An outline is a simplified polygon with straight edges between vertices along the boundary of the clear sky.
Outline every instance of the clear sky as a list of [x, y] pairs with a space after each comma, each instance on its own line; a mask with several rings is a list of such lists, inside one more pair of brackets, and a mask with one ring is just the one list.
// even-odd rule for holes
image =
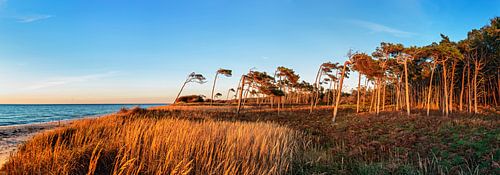
[[[279, 65], [294, 69], [306, 81], [313, 80], [318, 66], [325, 61], [342, 62], [349, 48], [371, 53], [381, 41], [402, 43], [406, 45], [425, 45], [439, 40], [439, 33], [447, 34], [452, 40], [464, 39], [468, 30], [486, 25], [491, 17], [500, 15], [500, 0], [472, 1], [446, 0], [442, 1], [396, 0], [379, 1], [291, 0], [202, 0], [198, 1], [182, 0], [177, 1], [77, 0], [54, 1], [16, 0], [0, 0], [0, 103], [134, 103], [171, 102], [177, 93], [186, 75], [193, 71], [204, 74], [210, 81], [204, 85], [189, 84], [183, 94], [209, 94], [215, 70], [219, 68], [233, 69], [235, 75], [230, 78], [221, 77], [216, 91], [226, 94], [228, 88], [235, 87], [240, 76], [251, 68], [271, 72]], [[357, 74], [352, 74], [346, 85], [348, 89], [355, 86]]]

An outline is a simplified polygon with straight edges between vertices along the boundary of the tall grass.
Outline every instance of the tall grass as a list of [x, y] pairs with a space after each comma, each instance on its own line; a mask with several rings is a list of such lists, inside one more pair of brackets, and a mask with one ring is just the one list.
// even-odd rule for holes
[[168, 118], [154, 119], [143, 116], [138, 116], [136, 112], [126, 114], [114, 115], [95, 119], [79, 120], [68, 126], [37, 135], [20, 147], [16, 153], [12, 154], [9, 161], [4, 166], [4, 170], [9, 174], [133, 174], [281, 174], [290, 173], [293, 162], [297, 157], [302, 138], [301, 133], [276, 124], [259, 122], [255, 123], [219, 121], [192, 121]]

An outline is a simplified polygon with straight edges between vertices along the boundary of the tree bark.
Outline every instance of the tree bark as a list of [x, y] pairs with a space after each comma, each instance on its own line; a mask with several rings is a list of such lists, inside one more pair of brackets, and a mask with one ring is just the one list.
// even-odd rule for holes
[[358, 84], [357, 99], [357, 105], [356, 112], [359, 113], [360, 109], [360, 93], [361, 87], [360, 89], [361, 74], [362, 73], [358, 72], [359, 76], [358, 74]]
[[241, 108], [241, 105], [243, 92], [245, 80], [245, 76], [243, 75], [241, 79], [241, 89], [239, 93], [238, 105], [237, 110], [237, 116], [239, 116]]
[[432, 91], [432, 82], [433, 78], [434, 70], [436, 66], [436, 61], [434, 61], [434, 63], [432, 67], [431, 68], [431, 75], [430, 79], [428, 92], [427, 103], [427, 116], [431, 115], [430, 114], [430, 106]]
[[462, 72], [461, 90], [459, 100], [460, 101], [459, 106], [459, 111], [462, 111], [463, 109], [463, 95], [464, 91], [465, 75], [465, 66]]
[[443, 63], [443, 86], [444, 98], [443, 96], [444, 100], [443, 99], [444, 103], [444, 111], [446, 116], [448, 116], [449, 112], [448, 105], [448, 96], [447, 79], [447, 69], [446, 65], [447, 67], [445, 60]]
[[471, 113], [472, 111], [472, 83], [470, 77], [470, 68], [471, 70], [470, 62], [468, 67], [467, 74], [468, 90], [467, 88], [468, 92], [468, 95], [467, 93], [468, 97], [467, 99], [468, 103], [468, 112]]
[[313, 111], [314, 106], [315, 104], [315, 100], [316, 102], [315, 97], [317, 96], [316, 93], [317, 94], [319, 89], [318, 85], [317, 81], [318, 83], [318, 78], [320, 77], [322, 66], [320, 66], [318, 70], [317, 75], [316, 77], [314, 87], [315, 85], [316, 89], [313, 89], [313, 91], [315, 94], [313, 94], [311, 102], [310, 111], [310, 115]]
[[345, 75], [346, 67], [348, 63], [347, 60], [344, 64], [341, 76], [340, 83], [339, 81], [339, 86], [337, 95], [334, 109], [333, 114], [332, 123], [335, 123], [335, 121], [337, 114], [338, 108], [340, 104], [341, 90], [342, 92], [343, 80]]
[[215, 76], [213, 85], [211, 93], [211, 101], [210, 106], [214, 105], [213, 104], [214, 98], [214, 91], [218, 75], [218, 73], [217, 71]]
[[386, 84], [388, 84], [384, 81], [381, 83], [383, 83], [382, 90], [382, 111], [386, 110], [385, 109], [385, 105], [386, 91]]
[[397, 77], [396, 89], [394, 90], [396, 90], [395, 101], [395, 110], [398, 111], [400, 110], [400, 107], [399, 98], [401, 94], [400, 93], [401, 89], [400, 88], [400, 79], [401, 78]]
[[[280, 110], [282, 105], [281, 100], [282, 102], [282, 98], [280, 95], [278, 98], [278, 117], [280, 114]], [[274, 98], [276, 98], [275, 96]]]
[[474, 85], [473, 89], [474, 87], [474, 113], [478, 113], [478, 109], [477, 96], [477, 78], [479, 71], [480, 68], [479, 61], [476, 60], [475, 63], [475, 67], [473, 81]]
[[380, 111], [380, 92], [382, 87], [380, 77], [377, 81], [377, 85], [378, 83], [377, 88], [378, 86], [377, 90], [376, 105], [376, 114], [378, 115]]
[[374, 108], [375, 98], [375, 93], [376, 95], [375, 90], [375, 83], [374, 86], [371, 90], [371, 98], [370, 103], [369, 112], [372, 112]]
[[406, 99], [407, 114], [409, 117], [410, 113], [410, 106], [409, 95], [408, 78], [407, 63], [406, 59], [404, 63], [405, 75], [405, 90], [406, 88], [405, 92], [406, 96], [405, 100]]
[[449, 103], [449, 112], [452, 113], [453, 111], [453, 101], [454, 93], [453, 95], [454, 85], [454, 80], [455, 70], [457, 62], [455, 59], [452, 65], [451, 79], [450, 86], [449, 101], [448, 105]]
[[180, 95], [183, 90], [183, 89], [187, 83], [187, 81], [185, 81], [179, 92], [176, 97], [176, 98], [173, 103], [174, 105], [176, 103]]

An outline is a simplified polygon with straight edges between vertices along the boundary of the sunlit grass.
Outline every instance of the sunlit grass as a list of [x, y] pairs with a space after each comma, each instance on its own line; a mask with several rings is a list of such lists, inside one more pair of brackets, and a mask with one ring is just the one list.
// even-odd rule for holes
[[331, 106], [318, 107], [311, 115], [307, 106], [299, 106], [282, 109], [279, 116], [276, 109], [252, 107], [246, 109], [239, 116], [235, 116], [234, 107], [182, 106], [171, 106], [148, 110], [136, 108], [131, 110], [121, 110], [119, 114], [95, 119], [78, 121], [66, 127], [38, 135], [21, 147], [18, 153], [14, 154], [5, 168], [9, 174], [86, 174], [91, 171], [100, 174], [291, 174], [490, 174], [498, 172], [499, 148], [499, 126], [498, 115], [493, 114], [471, 115], [460, 113], [445, 118], [437, 111], [433, 111], [431, 116], [426, 116], [424, 110], [414, 110], [409, 117], [404, 112], [384, 111], [378, 115], [369, 113], [356, 114], [352, 107], [342, 106], [338, 120], [335, 124], [331, 123]]
[[291, 171], [293, 161], [296, 157], [299, 145], [302, 140], [301, 134], [296, 131], [275, 124], [259, 122], [255, 123], [216, 121], [204, 121], [200, 122], [168, 118], [160, 119], [152, 119], [147, 116], [140, 116], [128, 113], [94, 119], [80, 120], [66, 127], [40, 134], [36, 136], [20, 147], [19, 151], [11, 156], [9, 162], [3, 167], [8, 174], [164, 174], [283, 174]]

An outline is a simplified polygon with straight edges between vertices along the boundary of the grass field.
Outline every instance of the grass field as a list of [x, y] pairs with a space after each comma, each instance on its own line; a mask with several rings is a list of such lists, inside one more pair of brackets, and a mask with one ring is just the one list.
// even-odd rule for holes
[[62, 128], [40, 134], [21, 146], [18, 152], [12, 155], [4, 170], [9, 174], [179, 174], [499, 174], [500, 140], [500, 122], [498, 114], [493, 113], [473, 116], [457, 113], [446, 118], [437, 114], [428, 117], [416, 111], [410, 116], [397, 112], [384, 112], [377, 116], [373, 114], [357, 114], [349, 107], [341, 109], [336, 125], [331, 123], [331, 109], [322, 107], [310, 115], [307, 108], [282, 109], [279, 115], [272, 109], [250, 108], [237, 117], [231, 108], [187, 107], [172, 106], [146, 110], [140, 109], [124, 110], [117, 114], [96, 119], [81, 120]]

